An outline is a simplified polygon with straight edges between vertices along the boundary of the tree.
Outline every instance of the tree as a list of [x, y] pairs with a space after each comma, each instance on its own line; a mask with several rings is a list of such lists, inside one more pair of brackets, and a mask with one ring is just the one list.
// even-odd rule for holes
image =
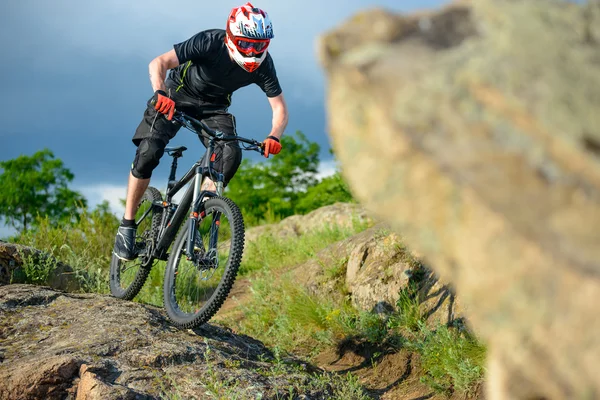
[[48, 148], [35, 153], [31, 157], [22, 155], [14, 159], [6, 161], [0, 161], [1, 172], [0, 177], [0, 215], [6, 224], [20, 230], [26, 230], [34, 224], [37, 216], [44, 216], [53, 222], [64, 222], [79, 217], [82, 209], [86, 207], [86, 200], [80, 193], [70, 190], [67, 185], [73, 180], [74, 176], [63, 164], [60, 159], [55, 159], [53, 154]]
[[310, 187], [317, 183], [316, 175], [318, 167], [320, 146], [314, 142], [310, 142], [302, 132], [297, 131], [295, 135], [285, 135], [281, 140], [283, 151], [266, 162], [253, 163], [244, 159], [237, 173], [228, 186], [227, 196], [233, 199], [244, 211], [244, 218], [255, 221], [262, 221], [268, 214], [273, 214], [279, 217], [285, 217], [293, 214], [299, 197]]
[[294, 210], [296, 214], [305, 214], [315, 209], [339, 202], [350, 203], [355, 201], [346, 182], [344, 180], [339, 172], [334, 173], [336, 174], [324, 178], [314, 186], [309, 187], [307, 191], [299, 199]]

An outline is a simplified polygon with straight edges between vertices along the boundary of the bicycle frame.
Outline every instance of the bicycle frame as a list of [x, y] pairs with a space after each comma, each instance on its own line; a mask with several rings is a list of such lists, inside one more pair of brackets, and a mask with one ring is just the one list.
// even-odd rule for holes
[[[250, 144], [245, 150], [254, 150], [262, 152], [262, 144], [258, 141], [236, 136], [225, 137], [222, 132], [211, 130], [207, 125], [200, 121], [188, 116], [181, 112], [176, 112], [173, 122], [178, 123], [198, 135], [200, 139], [204, 132], [208, 135], [209, 141], [204, 157], [195, 163], [181, 179], [175, 181], [175, 174], [177, 167], [177, 157], [174, 157], [168, 182], [165, 200], [160, 204], [154, 204], [153, 206], [163, 208], [163, 212], [160, 230], [157, 236], [154, 248], [150, 256], [153, 259], [168, 260], [168, 248], [173, 241], [190, 208], [189, 221], [193, 224], [186, 248], [188, 258], [193, 257], [197, 226], [199, 218], [204, 218], [204, 198], [222, 196], [224, 178], [222, 173], [215, 174], [213, 169], [215, 141], [238, 141]], [[215, 182], [216, 192], [201, 190], [201, 185], [206, 177], [210, 177]], [[179, 204], [172, 203], [173, 197], [192, 180], [193, 182], [188, 188]], [[150, 213], [151, 207], [141, 218], [142, 220]], [[200, 127], [200, 130], [196, 129], [195, 125]]]

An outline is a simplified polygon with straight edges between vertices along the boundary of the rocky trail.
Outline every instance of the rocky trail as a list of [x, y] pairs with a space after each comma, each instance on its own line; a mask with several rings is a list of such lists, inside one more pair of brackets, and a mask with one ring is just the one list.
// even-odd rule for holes
[[[224, 326], [220, 321], [244, 318], [242, 307], [252, 299], [251, 276], [238, 279], [226, 302], [211, 323], [199, 329], [182, 331], [170, 326], [163, 309], [134, 302], [118, 300], [108, 295], [71, 293], [46, 287], [13, 284], [0, 287], [0, 399], [207, 399], [211, 398], [268, 399], [286, 398], [301, 399], [345, 399], [337, 394], [335, 377], [353, 373], [372, 399], [442, 399], [419, 380], [421, 374], [418, 356], [407, 351], [377, 346], [349, 337], [324, 350], [310, 361], [307, 353], [281, 359], [259, 341]], [[357, 308], [391, 307], [415, 266], [408, 261], [398, 236], [380, 224], [329, 246], [308, 261], [273, 271], [275, 282], [284, 275], [292, 276], [310, 292], [336, 296], [335, 286], [346, 285]], [[249, 243], [264, 234], [282, 235], [290, 239], [328, 224], [343, 226], [358, 216], [366, 218], [359, 206], [338, 204], [320, 209], [302, 217], [296, 216], [275, 225], [249, 229], [248, 236]], [[449, 299], [447, 287], [430, 276], [423, 283], [424, 306], [432, 320], [458, 317], [458, 303]], [[333, 279], [325, 270], [337, 260], [344, 260], [343, 272]], [[3, 258], [17, 256], [19, 252], [6, 250]], [[69, 271], [68, 265], [60, 271]]]
[[211, 398], [276, 398], [293, 393], [316, 399], [328, 399], [332, 392], [328, 384], [312, 377], [310, 373], [318, 372], [313, 366], [295, 359], [279, 359], [261, 343], [249, 337], [209, 324], [195, 330], [180, 331], [170, 326], [161, 309], [96, 294], [69, 294], [43, 287], [27, 285], [8, 285], [0, 287], [0, 399], [108, 399]]

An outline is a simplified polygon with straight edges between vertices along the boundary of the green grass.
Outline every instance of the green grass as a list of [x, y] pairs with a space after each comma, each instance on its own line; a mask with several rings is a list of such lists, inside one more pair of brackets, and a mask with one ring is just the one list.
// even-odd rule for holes
[[[311, 294], [297, 284], [289, 274], [282, 274], [277, 280], [273, 279], [272, 269], [266, 269], [253, 275], [251, 290], [252, 300], [241, 306], [245, 317], [235, 321], [222, 321], [226, 325], [230, 325], [239, 332], [257, 338], [270, 347], [279, 348], [286, 352], [304, 355], [310, 359], [326, 349], [349, 339], [357, 343], [365, 343], [382, 352], [391, 348], [411, 350], [419, 355], [424, 376], [421, 381], [437, 392], [445, 394], [459, 393], [467, 396], [475, 393], [483, 380], [486, 348], [464, 328], [441, 325], [433, 328], [428, 326], [420, 303], [418, 282], [412, 282], [400, 292], [394, 311], [387, 315], [355, 310], [345, 296], [322, 296]], [[323, 271], [329, 276], [339, 276], [342, 264], [347, 260], [341, 260]]]
[[451, 328], [442, 324], [433, 330], [422, 324], [420, 334], [409, 346], [420, 354], [422, 368], [426, 373], [420, 380], [429, 386], [437, 392], [449, 395], [456, 392], [466, 395], [474, 395], [479, 386], [483, 382], [486, 350], [482, 344], [466, 330], [459, 328]]
[[[35, 229], [24, 232], [13, 238], [13, 242], [41, 250], [56, 259], [72, 267], [74, 271], [74, 277], [85, 292], [108, 293], [108, 269], [112, 247], [114, 243], [114, 237], [119, 221], [105, 209], [100, 208], [91, 212], [84, 212], [79, 221], [72, 224], [58, 225], [52, 224], [47, 218], [39, 218]], [[24, 258], [23, 271], [17, 273], [16, 278], [20, 281], [21, 275], [24, 271], [26, 283], [47, 284], [49, 277], [56, 267], [56, 263], [49, 259], [40, 265], [36, 266], [37, 260], [30, 258]]]
[[362, 222], [355, 219], [349, 227], [334, 225], [305, 233], [295, 238], [282, 238], [275, 232], [264, 234], [248, 244], [244, 251], [244, 255], [239, 275], [247, 275], [252, 272], [264, 269], [270, 269], [274, 270], [298, 264], [306, 261], [313, 257], [320, 251], [332, 244], [349, 237], [364, 230], [369, 226], [367, 222]]
[[21, 250], [18, 251], [22, 261], [22, 269], [13, 271], [11, 278], [11, 282], [14, 283], [26, 282], [36, 285], [48, 285], [53, 274], [57, 267], [57, 261], [52, 257], [39, 257]]
[[420, 306], [420, 300], [418, 294], [418, 287], [414, 284], [410, 284], [405, 288], [400, 290], [398, 299], [396, 303], [396, 311], [390, 315], [387, 324], [389, 329], [398, 331], [406, 336], [410, 337], [420, 330], [425, 318], [423, 311]]
[[[333, 320], [340, 311], [333, 304], [323, 301], [317, 301], [310, 296], [300, 287], [289, 280], [281, 280], [274, 284], [269, 272], [265, 272], [252, 281], [252, 298], [250, 302], [241, 306], [244, 316], [236, 328], [248, 335], [255, 337], [269, 346], [282, 348], [286, 351], [297, 351], [306, 352], [310, 349], [317, 351], [325, 345], [333, 344], [332, 326]], [[223, 322], [228, 325], [228, 321]]]
[[226, 325], [234, 325], [237, 330], [260, 340], [269, 346], [280, 348], [287, 352], [304, 354], [311, 357], [340, 340], [350, 337], [362, 338], [373, 343], [379, 343], [387, 337], [388, 331], [386, 320], [375, 314], [354, 309], [348, 300], [338, 302], [333, 299], [309, 294], [305, 289], [295, 283], [289, 275], [274, 282], [270, 273], [265, 271], [252, 281], [252, 298], [248, 303], [241, 306], [244, 316], [239, 322], [221, 321]]

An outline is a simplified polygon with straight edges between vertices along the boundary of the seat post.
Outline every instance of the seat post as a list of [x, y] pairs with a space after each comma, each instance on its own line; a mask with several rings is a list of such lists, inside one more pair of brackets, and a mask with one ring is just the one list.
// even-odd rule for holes
[[168, 182], [168, 187], [169, 189], [175, 185], [176, 181], [175, 182], [176, 177], [177, 163], [178, 165], [177, 158], [179, 158], [175, 155], [174, 154], [172, 163], [169, 177]]

